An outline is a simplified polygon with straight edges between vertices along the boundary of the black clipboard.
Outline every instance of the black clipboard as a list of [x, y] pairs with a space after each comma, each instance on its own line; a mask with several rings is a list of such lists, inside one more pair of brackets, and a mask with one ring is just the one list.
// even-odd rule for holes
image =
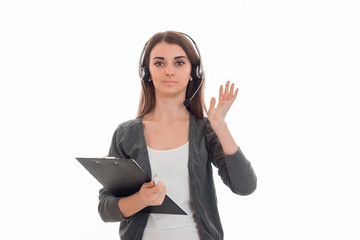
[[[151, 181], [151, 180], [137, 163], [134, 159], [127, 159], [111, 157], [95, 158], [81, 158], [77, 157], [76, 159], [87, 169], [90, 174], [116, 197], [125, 197], [133, 194], [140, 190], [143, 183]], [[187, 215], [175, 202], [166, 195], [162, 205], [158, 206], [149, 206], [141, 210], [141, 212], [154, 213], [172, 214]]]

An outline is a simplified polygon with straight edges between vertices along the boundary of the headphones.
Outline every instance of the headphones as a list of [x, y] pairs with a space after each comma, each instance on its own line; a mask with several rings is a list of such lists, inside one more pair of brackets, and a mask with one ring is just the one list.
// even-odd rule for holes
[[[198, 79], [202, 79], [197, 89], [193, 95], [190, 99], [186, 99], [183, 104], [187, 107], [189, 107], [193, 98], [199, 90], [202, 85], [205, 74], [203, 68], [200, 52], [197, 46], [195, 41], [188, 35], [184, 33], [180, 32], [179, 33], [185, 36], [189, 39], [190, 39], [194, 46], [197, 52], [197, 54], [199, 58], [199, 63], [196, 67], [195, 72]], [[148, 42], [147, 41], [143, 48], [140, 56], [139, 65], [139, 76], [142, 82], [148, 82], [148, 80], [150, 76], [150, 72], [148, 68], [146, 67], [142, 67], [143, 61], [144, 56]]]

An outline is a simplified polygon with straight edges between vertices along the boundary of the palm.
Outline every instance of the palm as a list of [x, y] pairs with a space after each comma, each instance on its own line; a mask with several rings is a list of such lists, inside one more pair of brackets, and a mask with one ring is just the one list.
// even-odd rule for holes
[[230, 83], [228, 80], [225, 87], [225, 92], [223, 89], [223, 85], [221, 85], [219, 92], [219, 101], [217, 106], [215, 109], [216, 100], [214, 97], [211, 99], [210, 106], [208, 112], [208, 117], [210, 121], [226, 120], [225, 119], [226, 115], [230, 108], [232, 104], [236, 98], [238, 92], [238, 88], [237, 88], [234, 93], [234, 84], [231, 84], [230, 90], [229, 87]]

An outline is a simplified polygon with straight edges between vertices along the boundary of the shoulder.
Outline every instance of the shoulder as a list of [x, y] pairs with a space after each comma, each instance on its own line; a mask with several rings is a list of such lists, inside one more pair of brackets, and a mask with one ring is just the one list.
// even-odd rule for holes
[[140, 122], [141, 124], [141, 118], [135, 118], [137, 119], [133, 119], [120, 123], [117, 128], [118, 129], [127, 129], [131, 128], [130, 129], [139, 125]]
[[193, 115], [192, 114], [191, 121], [195, 124], [195, 128], [198, 133], [206, 136], [214, 134], [214, 131], [210, 123], [210, 122], [207, 117], [204, 117], [200, 119], [197, 118]]
[[117, 136], [117, 138], [121, 138], [125, 135], [130, 134], [136, 134], [136, 132], [140, 131], [142, 126], [141, 127], [142, 122], [141, 118], [135, 118], [137, 119], [133, 119], [120, 123], [117, 127], [115, 131], [115, 133]]
[[200, 119], [195, 117], [192, 113], [191, 115], [191, 121], [195, 123], [197, 129], [207, 132], [212, 132], [214, 131], [210, 123], [210, 122], [207, 117], [200, 118]]
[[200, 119], [193, 117], [192, 120], [192, 125], [190, 133], [195, 141], [193, 142], [200, 142], [205, 143], [204, 147], [206, 147], [207, 151], [210, 152], [220, 152], [221, 154], [221, 146], [217, 136], [211, 125], [211, 124], [207, 117], [204, 117]]

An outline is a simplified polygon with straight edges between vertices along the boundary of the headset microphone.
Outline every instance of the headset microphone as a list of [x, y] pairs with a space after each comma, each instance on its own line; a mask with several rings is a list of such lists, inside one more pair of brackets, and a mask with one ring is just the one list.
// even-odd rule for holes
[[203, 82], [203, 77], [205, 76], [202, 76], [201, 81], [197, 89], [190, 99], [185, 99], [185, 101], [183, 103], [185, 107], [189, 107], [191, 103], [191, 101], [197, 93], [201, 87], [201, 86]]
[[183, 103], [185, 107], [189, 107], [191, 103], [191, 100], [190, 99], [186, 99]]

